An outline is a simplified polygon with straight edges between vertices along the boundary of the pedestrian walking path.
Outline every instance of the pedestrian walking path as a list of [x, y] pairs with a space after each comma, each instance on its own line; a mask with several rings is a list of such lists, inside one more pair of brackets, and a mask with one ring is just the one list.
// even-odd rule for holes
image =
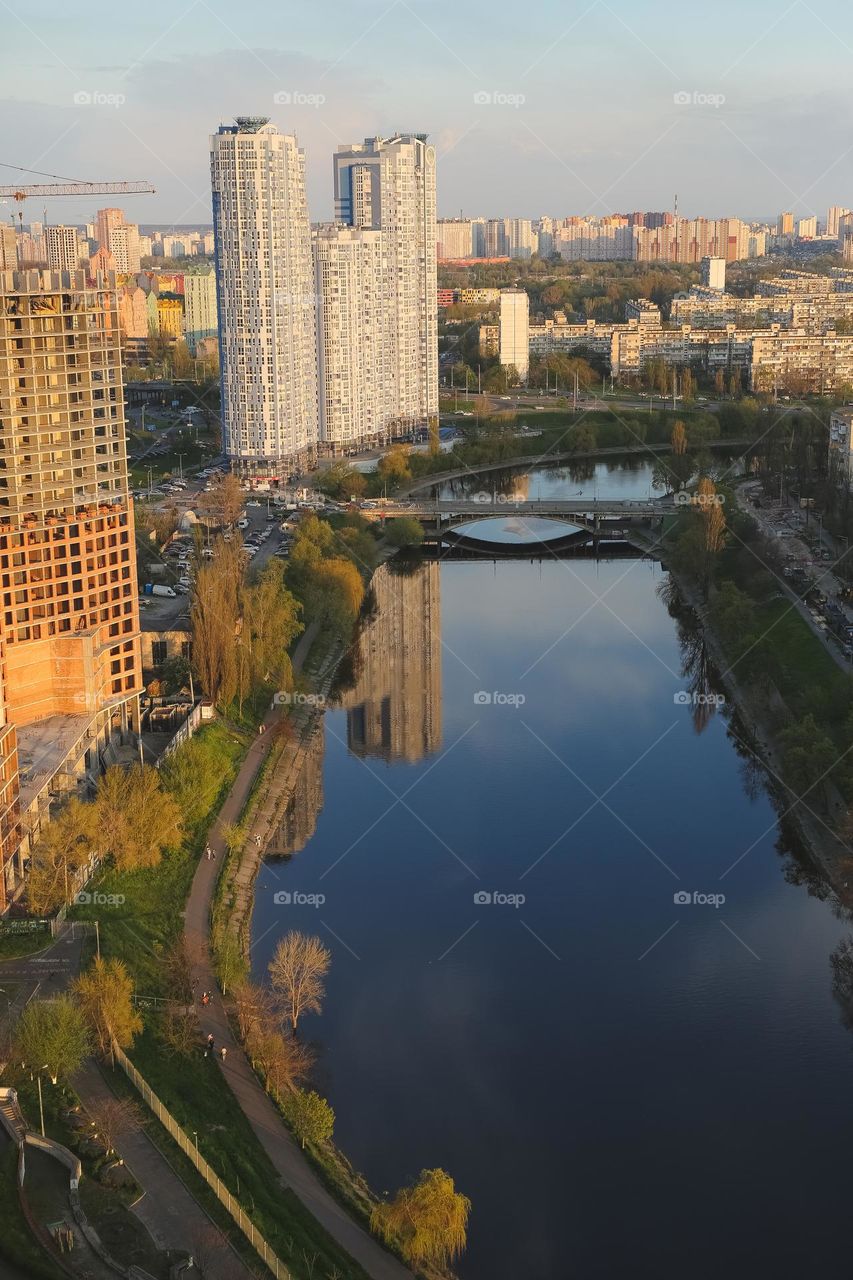
[[[220, 831], [239, 820], [274, 735], [268, 731], [277, 725], [283, 708], [274, 706], [266, 716], [262, 731], [250, 747], [209, 839], [216, 858], [199, 860], [185, 914], [185, 932], [189, 954], [194, 957], [193, 975], [198, 990], [212, 992], [211, 1002], [198, 1008], [203, 1036], [213, 1035], [217, 1049], [226, 1046], [227, 1058], [219, 1064], [237, 1101], [282, 1180], [328, 1232], [374, 1280], [412, 1280], [412, 1273], [349, 1215], [321, 1183], [291, 1135], [233, 1035], [217, 988], [209, 945], [209, 920], [219, 861], [225, 850]], [[305, 633], [294, 657], [294, 670], [299, 672], [307, 655], [311, 637]]]
[[[215, 1280], [251, 1280], [251, 1273], [218, 1230], [165, 1157], [141, 1129], [121, 1135], [116, 1144], [119, 1153], [145, 1194], [132, 1208], [158, 1246], [192, 1253], [202, 1241], [211, 1256], [208, 1273]], [[0, 962], [0, 988], [4, 982], [15, 983], [15, 996], [9, 1011], [12, 1025], [31, 998], [56, 996], [67, 988], [80, 971], [84, 929], [69, 923], [64, 925], [58, 939], [41, 952]], [[74, 1089], [85, 1108], [111, 1096], [111, 1091], [97, 1064], [90, 1058], [74, 1079]]]

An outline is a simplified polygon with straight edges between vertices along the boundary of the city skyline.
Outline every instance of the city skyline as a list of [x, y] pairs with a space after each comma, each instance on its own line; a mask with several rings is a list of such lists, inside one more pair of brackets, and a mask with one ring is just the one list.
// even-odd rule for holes
[[[17, 141], [8, 163], [81, 177], [147, 176], [158, 195], [125, 202], [128, 220], [176, 223], [208, 221], [209, 197], [204, 139], [212, 123], [244, 111], [268, 115], [284, 133], [296, 133], [308, 156], [307, 197], [320, 222], [333, 215], [326, 162], [310, 161], [346, 141], [356, 112], [363, 134], [386, 136], [415, 127], [428, 130], [443, 171], [439, 216], [498, 210], [512, 218], [566, 208], [599, 215], [631, 208], [671, 208], [676, 191], [686, 216], [769, 218], [782, 207], [807, 217], [846, 200], [853, 181], [844, 90], [853, 26], [846, 15], [796, 2], [782, 13], [764, 0], [746, 12], [724, 4], [732, 19], [695, 41], [662, 26], [651, 3], [595, 3], [574, 13], [546, 0], [535, 24], [508, 26], [495, 11], [457, 10], [444, 3], [339, 6], [315, 15], [287, 6], [272, 17], [252, 2], [234, 12], [198, 2], [178, 13], [158, 0], [141, 15], [108, 15], [94, 59], [84, 30], [50, 0], [42, 34], [34, 34], [23, 14], [10, 13], [5, 117]], [[79, 202], [56, 202], [55, 221], [77, 221]], [[819, 50], [819, 72], [804, 71]]]

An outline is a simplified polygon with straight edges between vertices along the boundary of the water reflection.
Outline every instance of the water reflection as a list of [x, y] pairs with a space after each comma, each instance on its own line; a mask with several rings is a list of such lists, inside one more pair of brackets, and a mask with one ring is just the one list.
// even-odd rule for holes
[[273, 829], [265, 847], [265, 855], [271, 857], [285, 857], [300, 852], [315, 833], [317, 820], [323, 805], [323, 762], [325, 737], [322, 717], [319, 716], [302, 749], [302, 759], [294, 762], [295, 782], [288, 777], [282, 779], [285, 786], [291, 785], [283, 814]]
[[347, 745], [355, 756], [416, 762], [440, 749], [442, 740], [440, 565], [435, 562], [410, 562], [407, 572], [397, 573], [387, 564], [380, 567], [373, 579], [374, 606], [358, 636], [353, 685], [341, 697], [347, 713]]

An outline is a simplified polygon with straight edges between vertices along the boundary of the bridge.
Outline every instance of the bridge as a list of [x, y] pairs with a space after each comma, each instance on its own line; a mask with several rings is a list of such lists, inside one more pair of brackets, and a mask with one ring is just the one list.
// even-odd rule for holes
[[[566, 539], [588, 538], [590, 532], [594, 538], [623, 538], [632, 528], [661, 526], [666, 520], [676, 518], [684, 506], [671, 496], [646, 500], [573, 498], [569, 499], [528, 499], [500, 493], [483, 491], [466, 498], [442, 499], [412, 499], [395, 502], [377, 501], [375, 505], [361, 512], [369, 520], [383, 520], [406, 516], [415, 518], [423, 524], [428, 540], [440, 540], [460, 525], [496, 518], [543, 519], [576, 526], [574, 531], [566, 531]], [[466, 535], [455, 535], [454, 541]]]

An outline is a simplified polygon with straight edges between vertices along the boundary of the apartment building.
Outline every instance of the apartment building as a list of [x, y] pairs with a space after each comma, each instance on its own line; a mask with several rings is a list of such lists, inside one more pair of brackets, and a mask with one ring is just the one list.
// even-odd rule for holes
[[141, 265], [141, 257], [138, 225], [126, 222], [123, 210], [116, 208], [106, 208], [98, 211], [96, 217], [97, 240], [100, 247], [110, 254], [114, 260], [116, 272], [120, 274], [131, 274], [139, 272]]
[[198, 342], [208, 338], [215, 338], [218, 333], [218, 320], [215, 271], [211, 270], [188, 273], [184, 276], [184, 333], [189, 351], [194, 355]]
[[132, 503], [128, 491], [119, 323], [114, 279], [88, 280], [86, 272], [8, 271], [0, 274], [0, 587], [0, 852], [0, 913], [22, 886], [26, 860], [53, 803], [95, 781], [102, 767], [128, 746], [138, 725], [138, 696], [140, 691], [139, 628]]
[[389, 438], [397, 425], [389, 353], [385, 344], [385, 302], [383, 290], [387, 275], [384, 257], [384, 238], [380, 231], [335, 224], [316, 227], [313, 234], [315, 281], [318, 302], [317, 321], [320, 444], [333, 454], [363, 443]]
[[500, 290], [499, 352], [500, 364], [505, 367], [515, 367], [523, 382], [527, 377], [529, 366], [529, 298], [525, 290], [514, 288]]
[[829, 430], [829, 477], [850, 489], [853, 488], [853, 408], [844, 407], [833, 410], [830, 417]]
[[726, 280], [726, 262], [725, 258], [707, 256], [702, 258], [700, 268], [702, 285], [707, 289], [721, 292], [725, 290]]
[[319, 429], [316, 358], [316, 311], [310, 228], [305, 191], [305, 160], [294, 136], [283, 134], [265, 118], [240, 117], [232, 125], [222, 125], [210, 141], [219, 326], [224, 446], [235, 468], [244, 475], [287, 476], [297, 462], [310, 460], [317, 447]]
[[43, 233], [47, 264], [51, 270], [62, 271], [73, 271], [77, 269], [80, 257], [77, 228], [72, 226], [52, 225], [45, 228]]
[[439, 260], [444, 260], [448, 261], [470, 259], [473, 255], [473, 239], [472, 224], [470, 219], [457, 218], [459, 219], [437, 219], [437, 252]]
[[418, 426], [433, 420], [438, 415], [437, 243], [435, 148], [427, 142], [426, 135], [402, 134], [389, 138], [367, 138], [363, 143], [340, 146], [334, 154], [334, 194], [337, 220], [351, 226], [381, 231], [383, 238], [385, 329], [394, 412], [402, 425]]

